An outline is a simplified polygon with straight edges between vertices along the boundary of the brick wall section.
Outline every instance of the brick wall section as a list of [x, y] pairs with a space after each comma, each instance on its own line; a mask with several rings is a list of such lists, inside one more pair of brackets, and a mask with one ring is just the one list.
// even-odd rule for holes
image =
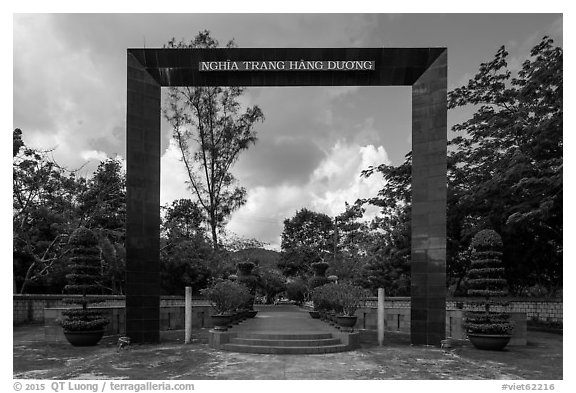
[[[185, 317], [184, 302], [182, 297], [182, 305], [172, 304], [168, 304], [177, 302], [181, 299], [173, 298], [174, 299], [161, 299], [161, 303], [165, 300], [167, 304], [162, 304], [160, 310], [160, 331], [175, 330], [183, 330], [185, 326], [184, 315]], [[44, 331], [46, 343], [66, 342], [62, 329], [57, 320], [62, 317], [62, 312], [65, 308], [46, 308], [44, 311]], [[110, 322], [105, 328], [105, 335], [126, 335], [126, 329], [125, 306], [94, 307], [101, 309], [104, 315]], [[194, 304], [192, 308], [192, 328], [210, 328], [214, 325], [209, 317], [213, 312], [211, 306], [200, 301]]]
[[[13, 295], [13, 324], [36, 323], [43, 323], [44, 317], [44, 308], [54, 308], [67, 307], [62, 301], [63, 295], [42, 295], [33, 294], [29, 295]], [[563, 322], [563, 300], [512, 298], [510, 302], [510, 311], [525, 313], [528, 320], [536, 319], [540, 321]], [[410, 297], [395, 297], [385, 299], [385, 308], [404, 309], [410, 309]], [[174, 306], [184, 306], [184, 296], [161, 296], [161, 307]], [[472, 299], [466, 298], [452, 298], [447, 300], [447, 310], [453, 310], [459, 309]], [[98, 306], [117, 306], [121, 307], [125, 305], [124, 296], [112, 296], [106, 296], [107, 300]], [[377, 308], [377, 298], [368, 298], [365, 302], [364, 308]], [[207, 302], [197, 298], [192, 304], [199, 305], [207, 305]]]
[[[516, 313], [525, 313], [527, 320], [536, 320], [544, 322], [563, 322], [563, 301], [559, 299], [516, 298], [509, 298], [509, 311]], [[390, 308], [399, 309], [410, 308], [410, 297], [391, 297], [385, 299], [385, 308]], [[467, 304], [475, 299], [470, 298], [449, 298], [446, 303], [447, 310], [468, 309], [471, 307]], [[367, 298], [363, 307], [370, 308], [377, 308], [377, 298]]]
[[[384, 325], [385, 331], [411, 333], [411, 328], [410, 307], [404, 307], [398, 308], [385, 306]], [[466, 340], [466, 334], [462, 324], [463, 310], [447, 309], [446, 313], [445, 330], [445, 337], [460, 340]], [[527, 345], [527, 323], [525, 314], [521, 312], [512, 312], [511, 319], [514, 325], [512, 333], [512, 338], [509, 345]], [[364, 307], [356, 310], [357, 322], [355, 328], [373, 331], [377, 330], [377, 309], [370, 307]]]
[[[30, 294], [28, 295], [13, 295], [13, 324], [16, 325], [27, 323], [44, 323], [44, 308], [65, 308], [69, 306], [63, 302], [64, 295], [52, 295]], [[106, 301], [97, 305], [99, 307], [125, 307], [125, 296], [105, 296]], [[162, 296], [160, 300], [161, 307], [179, 306], [184, 307], [184, 297], [180, 296]], [[205, 300], [195, 299], [193, 305], [209, 305]]]

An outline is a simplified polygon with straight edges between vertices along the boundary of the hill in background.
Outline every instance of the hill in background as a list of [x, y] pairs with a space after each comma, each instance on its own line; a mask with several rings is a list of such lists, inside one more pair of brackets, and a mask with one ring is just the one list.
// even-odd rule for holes
[[248, 259], [256, 264], [258, 267], [266, 269], [275, 270], [279, 271], [277, 264], [280, 258], [280, 253], [276, 251], [259, 248], [248, 248], [246, 249], [240, 250], [233, 253], [234, 259]]

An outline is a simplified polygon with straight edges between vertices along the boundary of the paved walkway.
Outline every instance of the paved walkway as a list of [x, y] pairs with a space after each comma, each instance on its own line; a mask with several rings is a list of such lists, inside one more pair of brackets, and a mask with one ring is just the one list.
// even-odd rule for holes
[[[97, 347], [72, 347], [66, 343], [52, 344], [44, 342], [43, 325], [14, 327], [13, 332], [13, 378], [49, 380], [88, 379], [127, 380], [170, 380], [174, 379], [187, 380], [267, 380], [282, 379], [286, 380], [387, 379], [421, 380], [442, 379], [525, 379], [550, 380], [563, 378], [563, 347], [561, 335], [528, 331], [528, 346], [510, 347], [501, 352], [479, 351], [467, 345], [447, 351], [438, 348], [410, 346], [409, 335], [387, 332], [384, 346], [380, 347], [368, 337], [360, 349], [354, 351], [321, 355], [263, 355], [234, 353], [214, 350], [207, 345], [208, 329], [194, 330], [194, 344], [183, 345], [184, 331], [161, 332], [162, 342], [155, 345], [133, 345], [129, 349], [117, 351], [116, 337], [105, 337]], [[245, 322], [237, 328], [247, 328], [250, 323], [265, 329], [291, 329], [302, 323], [309, 329], [331, 329], [329, 325], [311, 319], [305, 312], [289, 306], [260, 310], [258, 318]]]
[[288, 333], [301, 334], [335, 332], [339, 330], [317, 319], [312, 319], [308, 312], [294, 305], [279, 305], [275, 306], [256, 306], [255, 308], [259, 313], [253, 318], [245, 321], [239, 325], [233, 327], [233, 331], [244, 332], [249, 331], [255, 333]]

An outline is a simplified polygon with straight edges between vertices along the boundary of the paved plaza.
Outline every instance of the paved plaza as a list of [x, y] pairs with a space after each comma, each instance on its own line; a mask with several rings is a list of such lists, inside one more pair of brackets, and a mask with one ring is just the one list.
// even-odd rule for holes
[[[174, 379], [187, 380], [332, 380], [401, 379], [405, 380], [466, 379], [513, 379], [551, 380], [563, 378], [562, 335], [542, 332], [529, 331], [527, 346], [510, 346], [503, 352], [479, 351], [466, 343], [447, 350], [434, 347], [411, 346], [409, 334], [386, 332], [384, 346], [377, 346], [375, 332], [363, 332], [362, 348], [353, 351], [318, 355], [276, 355], [246, 354], [218, 351], [208, 347], [208, 329], [199, 329], [194, 331], [192, 344], [184, 344], [184, 331], [163, 331], [161, 344], [133, 345], [118, 352], [116, 345], [117, 337], [105, 337], [97, 347], [77, 348], [66, 343], [48, 344], [43, 341], [43, 326], [30, 326], [14, 327], [13, 356], [13, 378], [34, 379], [91, 379], [138, 380], [147, 379], [170, 380]], [[319, 328], [332, 329], [319, 322], [303, 317], [306, 313], [294, 307], [267, 312], [260, 311], [256, 319], [244, 323], [236, 328], [275, 331], [293, 331], [304, 323], [310, 331]]]

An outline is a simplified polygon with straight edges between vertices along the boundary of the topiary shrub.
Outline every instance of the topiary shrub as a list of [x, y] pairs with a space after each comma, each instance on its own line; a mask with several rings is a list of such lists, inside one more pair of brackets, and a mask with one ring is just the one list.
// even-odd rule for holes
[[509, 320], [510, 314], [504, 311], [494, 311], [493, 306], [497, 305], [503, 308], [508, 304], [503, 298], [508, 294], [504, 268], [501, 261], [503, 244], [500, 235], [492, 230], [482, 230], [475, 235], [471, 242], [472, 252], [471, 267], [467, 274], [467, 282], [468, 286], [467, 295], [472, 297], [483, 298], [482, 300], [470, 302], [474, 306], [484, 309], [480, 311], [467, 311], [465, 315], [465, 322], [464, 327], [469, 334], [486, 334], [497, 335], [502, 334], [506, 335], [511, 333], [513, 327]]
[[315, 262], [310, 265], [314, 272], [314, 275], [318, 277], [324, 277], [327, 269], [328, 269], [329, 265], [327, 262]]
[[70, 237], [71, 255], [68, 266], [70, 273], [65, 276], [68, 283], [64, 289], [67, 294], [80, 294], [82, 297], [72, 297], [64, 299], [65, 303], [78, 305], [82, 307], [66, 310], [62, 313], [64, 317], [60, 322], [61, 326], [67, 331], [87, 331], [100, 330], [110, 322], [104, 318], [99, 310], [88, 309], [89, 304], [101, 303], [104, 299], [100, 296], [93, 296], [101, 293], [101, 286], [97, 283], [101, 276], [101, 261], [97, 238], [92, 231], [84, 227], [80, 227], [74, 231]]
[[308, 286], [309, 290], [313, 290], [314, 288], [319, 287], [330, 282], [329, 279], [324, 275], [329, 266], [329, 264], [325, 262], [316, 262], [311, 264], [311, 268], [312, 268], [314, 272], [314, 276], [308, 280]]

